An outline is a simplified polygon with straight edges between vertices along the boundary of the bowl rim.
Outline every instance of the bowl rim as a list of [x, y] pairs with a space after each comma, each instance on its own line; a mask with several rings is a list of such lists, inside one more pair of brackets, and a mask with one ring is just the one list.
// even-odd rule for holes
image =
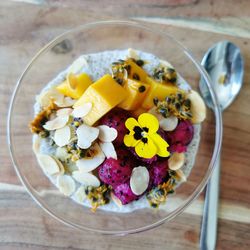
[[[216, 161], [220, 152], [222, 141], [223, 128], [222, 123], [222, 116], [216, 95], [213, 89], [210, 78], [206, 71], [203, 67], [188, 49], [181, 43], [177, 39], [163, 31], [155, 29], [134, 21], [116, 20], [110, 20], [108, 21], [100, 21], [84, 24], [68, 30], [57, 36], [53, 39], [37, 52], [27, 65], [18, 80], [15, 87], [12, 95], [10, 101], [7, 119], [7, 141], [11, 160], [17, 175], [28, 193], [41, 208], [57, 220], [68, 226], [81, 230], [87, 230], [96, 233], [100, 233], [106, 235], [124, 235], [137, 233], [152, 229], [172, 219], [181, 213], [200, 195], [207, 183], [214, 169]], [[192, 193], [187, 199], [184, 204], [172, 212], [167, 216], [151, 224], [137, 228], [124, 230], [106, 230], [91, 228], [76, 224], [55, 214], [42, 200], [36, 193], [34, 189], [23, 175], [19, 172], [19, 168], [15, 157], [12, 145], [11, 124], [12, 126], [11, 117], [12, 113], [17, 91], [19, 90], [20, 84], [28, 71], [43, 52], [45, 52], [52, 47], [61, 39], [69, 34], [79, 31], [83, 31], [98, 26], [103, 26], [121, 25], [130, 26], [152, 32], [167, 38], [175, 42], [178, 47], [183, 51], [196, 67], [204, 79], [206, 83], [214, 103], [214, 108], [213, 110], [216, 122], [215, 131], [215, 141], [213, 150], [213, 154], [211, 158], [205, 175], [202, 180]]]

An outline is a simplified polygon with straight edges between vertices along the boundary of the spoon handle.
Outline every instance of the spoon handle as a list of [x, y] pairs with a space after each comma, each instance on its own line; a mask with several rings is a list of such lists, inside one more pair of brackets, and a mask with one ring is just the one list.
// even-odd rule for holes
[[206, 189], [206, 191], [204, 208], [203, 217], [201, 230], [200, 243], [200, 249], [203, 250], [215, 250], [216, 246], [217, 233], [218, 205], [219, 192], [220, 174], [220, 153], [215, 164], [215, 168]]

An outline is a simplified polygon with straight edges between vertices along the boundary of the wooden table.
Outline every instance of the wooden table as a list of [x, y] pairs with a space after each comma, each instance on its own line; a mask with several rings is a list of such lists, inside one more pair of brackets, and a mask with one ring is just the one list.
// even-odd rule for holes
[[163, 31], [167, 26], [173, 35], [193, 51], [197, 58], [201, 59], [207, 48], [219, 40], [228, 39], [235, 43], [241, 48], [245, 61], [245, 67], [244, 86], [238, 98], [223, 115], [224, 119], [224, 134], [222, 158], [221, 197], [219, 216], [218, 241], [218, 249], [250, 249], [250, 101], [250, 18], [249, 14], [250, 4], [249, 0], [223, 0], [219, 1], [211, 0], [139, 0], [135, 1], [103, 0], [92, 1], [68, 0], [21, 0], [9, 1], [5, 0], [0, 2], [0, 109], [1, 113], [0, 132], [1, 139], [0, 156], [1, 161], [0, 176], [0, 249], [101, 249], [105, 250], [140, 249], [199, 249], [199, 236], [204, 196], [202, 195], [182, 214], [173, 221], [154, 230], [139, 234], [120, 238], [97, 235], [74, 230], [61, 224], [42, 211], [32, 200], [20, 183], [11, 164], [6, 142], [6, 118], [10, 96], [18, 77], [35, 52], [58, 34], [77, 25], [96, 20], [116, 19], [121, 18], [125, 19], [130, 18], [146, 22], [150, 26], [155, 26]]

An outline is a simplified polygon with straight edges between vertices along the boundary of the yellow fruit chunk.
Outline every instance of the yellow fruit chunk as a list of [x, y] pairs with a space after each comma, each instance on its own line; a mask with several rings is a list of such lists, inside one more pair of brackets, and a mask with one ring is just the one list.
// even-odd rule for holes
[[135, 63], [132, 59], [128, 59], [127, 61], [126, 59], [126, 65], [130, 65], [130, 69], [128, 73], [129, 73], [128, 76], [131, 80], [132, 79], [138, 80], [142, 82], [146, 82], [146, 78], [148, 77], [146, 71], [142, 70], [144, 69], [142, 68]]
[[138, 108], [141, 104], [147, 93], [150, 87], [149, 84], [143, 83], [139, 81], [128, 79], [124, 85], [125, 86], [123, 86], [127, 93], [127, 96], [125, 100], [121, 102], [118, 106], [119, 107], [126, 110], [134, 110]]
[[67, 77], [67, 78], [64, 82], [57, 86], [57, 90], [62, 94], [66, 96], [68, 96], [74, 99], [79, 99], [87, 88], [92, 84], [92, 81], [89, 76], [85, 73], [80, 74], [76, 76], [74, 74], [70, 73]]
[[158, 98], [160, 101], [166, 98], [166, 96], [171, 95], [169, 94], [174, 94], [178, 91], [180, 91], [180, 89], [178, 89], [178, 87], [170, 83], [166, 83], [162, 84], [149, 77], [148, 76], [146, 81], [150, 86], [150, 88], [142, 104], [142, 107], [146, 109], [148, 109], [152, 108], [154, 104], [153, 100], [154, 98]]
[[125, 89], [114, 80], [110, 75], [106, 74], [101, 78], [91, 85], [88, 88], [81, 97], [74, 105], [74, 108], [90, 102], [93, 105], [91, 110], [83, 119], [87, 125], [91, 126], [109, 111], [122, 101], [124, 100], [127, 94]]

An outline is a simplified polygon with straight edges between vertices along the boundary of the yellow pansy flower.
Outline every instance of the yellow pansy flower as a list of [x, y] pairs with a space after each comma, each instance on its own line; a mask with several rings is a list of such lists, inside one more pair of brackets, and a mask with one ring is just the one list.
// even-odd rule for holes
[[151, 158], [157, 154], [162, 157], [167, 157], [171, 154], [167, 150], [168, 144], [157, 132], [159, 128], [159, 124], [158, 120], [154, 115], [147, 113], [143, 113], [138, 117], [138, 121], [134, 118], [128, 118], [125, 123], [126, 128], [131, 132], [124, 136], [124, 144], [128, 147], [134, 147], [137, 155], [143, 158]]

